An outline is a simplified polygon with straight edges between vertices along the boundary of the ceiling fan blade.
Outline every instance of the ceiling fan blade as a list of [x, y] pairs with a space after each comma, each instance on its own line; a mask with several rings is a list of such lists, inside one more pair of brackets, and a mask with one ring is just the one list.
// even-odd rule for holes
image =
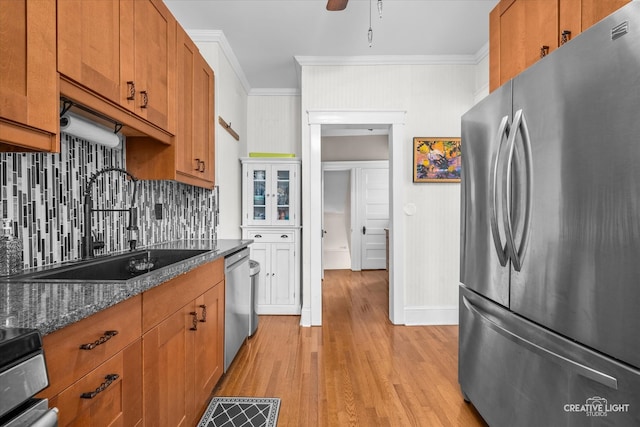
[[330, 11], [340, 11], [345, 9], [347, 5], [348, 0], [328, 0], [327, 4], [326, 9]]

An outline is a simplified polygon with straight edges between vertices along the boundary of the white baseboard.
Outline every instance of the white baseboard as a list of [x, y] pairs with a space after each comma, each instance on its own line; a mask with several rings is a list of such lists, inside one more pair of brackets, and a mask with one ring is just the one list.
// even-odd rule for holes
[[423, 306], [419, 307], [405, 307], [405, 325], [457, 325], [459, 322], [459, 310], [458, 306]]

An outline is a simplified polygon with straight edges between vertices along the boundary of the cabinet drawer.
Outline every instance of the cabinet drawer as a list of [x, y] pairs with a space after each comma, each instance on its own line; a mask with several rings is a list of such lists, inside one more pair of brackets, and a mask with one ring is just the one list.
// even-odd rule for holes
[[[43, 343], [50, 381], [50, 385], [43, 393], [46, 397], [50, 397], [58, 393], [127, 346], [141, 336], [141, 296], [136, 296], [44, 337]], [[116, 334], [110, 333], [115, 330]]]
[[144, 292], [142, 304], [142, 331], [146, 332], [159, 323], [224, 279], [224, 260], [221, 258], [198, 267], [161, 285]]
[[140, 423], [142, 418], [141, 394], [141, 342], [139, 340], [114, 356], [50, 400], [50, 405], [59, 408], [59, 426], [76, 425], [135, 425]]
[[259, 242], [270, 243], [293, 242], [295, 241], [293, 232], [249, 232], [248, 237], [249, 239], [253, 239], [256, 243]]

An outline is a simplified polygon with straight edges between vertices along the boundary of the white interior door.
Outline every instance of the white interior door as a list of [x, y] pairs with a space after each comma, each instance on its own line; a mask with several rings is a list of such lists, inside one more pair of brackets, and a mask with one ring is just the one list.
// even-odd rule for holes
[[361, 246], [361, 269], [386, 269], [386, 239], [385, 228], [389, 228], [389, 181], [388, 168], [362, 168], [361, 172], [358, 211], [360, 220]]

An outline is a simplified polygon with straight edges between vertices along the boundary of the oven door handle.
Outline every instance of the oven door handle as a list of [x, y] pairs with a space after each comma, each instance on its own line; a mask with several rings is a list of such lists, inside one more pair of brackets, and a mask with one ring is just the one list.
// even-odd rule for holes
[[58, 409], [54, 407], [50, 409], [46, 412], [39, 418], [32, 423], [30, 427], [53, 427], [58, 425]]

